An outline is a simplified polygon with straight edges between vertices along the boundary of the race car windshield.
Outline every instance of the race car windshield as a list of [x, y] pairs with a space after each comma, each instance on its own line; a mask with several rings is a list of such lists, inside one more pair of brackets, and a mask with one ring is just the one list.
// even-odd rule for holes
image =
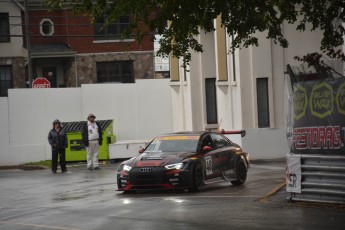
[[159, 137], [154, 140], [146, 149], [145, 152], [196, 152], [199, 138], [198, 136], [167, 136], [163, 137]]

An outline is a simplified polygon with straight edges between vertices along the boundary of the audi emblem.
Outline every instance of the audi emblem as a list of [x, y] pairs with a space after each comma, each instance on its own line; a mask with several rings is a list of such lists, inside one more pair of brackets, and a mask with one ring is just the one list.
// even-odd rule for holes
[[143, 168], [141, 168], [140, 171], [143, 172], [151, 172], [151, 168], [147, 167]]

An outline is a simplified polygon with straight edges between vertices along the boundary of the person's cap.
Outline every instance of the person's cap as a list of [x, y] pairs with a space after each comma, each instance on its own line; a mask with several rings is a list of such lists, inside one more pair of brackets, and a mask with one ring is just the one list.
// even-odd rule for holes
[[53, 122], [53, 124], [61, 124], [61, 122], [57, 119], [56, 118]]
[[89, 114], [87, 118], [88, 120], [91, 116], [92, 117], [96, 118], [94, 114]]

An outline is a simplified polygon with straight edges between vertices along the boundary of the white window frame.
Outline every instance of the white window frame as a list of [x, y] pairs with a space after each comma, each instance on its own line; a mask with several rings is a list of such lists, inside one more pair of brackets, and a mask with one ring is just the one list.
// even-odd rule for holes
[[[53, 21], [47, 18], [43, 19], [42, 19], [40, 23], [40, 31], [41, 35], [46, 36], [52, 36], [54, 33], [54, 25]], [[47, 34], [43, 32], [43, 23], [46, 23], [44, 22], [49, 22], [51, 24], [50, 28], [50, 32]]]

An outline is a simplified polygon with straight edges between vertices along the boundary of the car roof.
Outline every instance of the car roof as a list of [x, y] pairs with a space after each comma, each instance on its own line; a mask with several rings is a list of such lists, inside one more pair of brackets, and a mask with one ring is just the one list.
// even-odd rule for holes
[[175, 136], [179, 135], [194, 136], [200, 136], [206, 133], [213, 133], [209, 131], [187, 131], [185, 132], [179, 132], [169, 133], [158, 135], [161, 136]]

